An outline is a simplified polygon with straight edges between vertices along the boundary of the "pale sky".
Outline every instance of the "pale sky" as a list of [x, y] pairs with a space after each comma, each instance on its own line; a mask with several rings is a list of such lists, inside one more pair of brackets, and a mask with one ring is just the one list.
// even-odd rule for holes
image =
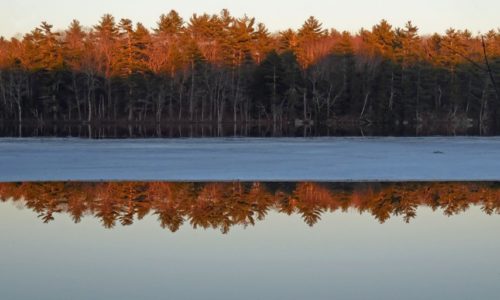
[[299, 27], [309, 16], [314, 15], [328, 28], [357, 32], [361, 27], [370, 28], [382, 19], [386, 19], [396, 27], [401, 27], [409, 20], [419, 27], [422, 34], [438, 32], [443, 33], [447, 28], [468, 29], [474, 33], [483, 32], [500, 27], [500, 0], [414, 0], [410, 1], [398, 0], [293, 0], [283, 1], [261, 0], [235, 1], [223, 0], [87, 0], [0, 0], [0, 35], [9, 38], [17, 34], [28, 32], [45, 20], [54, 25], [55, 29], [65, 29], [73, 19], [77, 19], [85, 26], [93, 26], [104, 13], [112, 13], [117, 20], [128, 17], [135, 22], [141, 22], [149, 28], [154, 27], [160, 15], [175, 8], [186, 21], [194, 13], [218, 13], [222, 9], [227, 7], [234, 16], [249, 15], [264, 23], [273, 31]]

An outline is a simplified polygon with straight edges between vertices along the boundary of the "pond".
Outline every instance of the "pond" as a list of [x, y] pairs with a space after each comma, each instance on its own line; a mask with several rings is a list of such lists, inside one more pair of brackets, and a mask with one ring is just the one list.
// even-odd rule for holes
[[500, 137], [462, 136], [430, 136], [367, 137], [308, 135], [300, 137], [278, 137], [271, 134], [254, 134], [265, 138], [220, 135], [215, 130], [207, 136], [180, 132], [169, 137], [141, 135], [133, 128], [131, 138], [123, 139], [121, 134], [113, 135], [103, 129], [97, 136], [91, 127], [88, 135], [47, 132], [29, 137], [0, 137], [0, 299], [268, 299], [497, 299], [500, 292], [500, 237]]
[[0, 183], [0, 288], [3, 299], [349, 299], [497, 299], [500, 292], [500, 240], [498, 236], [500, 225], [500, 182], [368, 182], [356, 183], [310, 182], [65, 182]]

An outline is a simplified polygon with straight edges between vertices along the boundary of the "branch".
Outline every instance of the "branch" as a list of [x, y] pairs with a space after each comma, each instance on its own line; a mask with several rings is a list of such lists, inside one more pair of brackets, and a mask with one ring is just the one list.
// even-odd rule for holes
[[453, 54], [454, 54], [458, 55], [466, 60], [472, 64], [477, 68], [485, 72], [487, 72], [487, 69], [477, 63], [470, 58], [463, 54], [459, 52], [454, 49], [443, 43], [440, 43], [440, 45], [444, 47], [453, 52]]
[[485, 63], [487, 67], [487, 71], [489, 74], [491, 82], [493, 86], [498, 100], [500, 100], [500, 94], [494, 78], [493, 73], [491, 69], [489, 61], [487, 56], [486, 45], [484, 38], [484, 36], [481, 36], [482, 42], [483, 51], [484, 55]]

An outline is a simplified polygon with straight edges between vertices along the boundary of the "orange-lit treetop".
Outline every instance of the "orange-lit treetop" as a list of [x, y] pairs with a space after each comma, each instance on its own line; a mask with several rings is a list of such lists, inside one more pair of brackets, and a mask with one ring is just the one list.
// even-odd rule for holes
[[210, 228], [219, 229], [226, 234], [232, 226], [248, 226], [264, 219], [271, 210], [290, 215], [299, 214], [307, 225], [312, 226], [318, 222], [323, 214], [351, 210], [373, 215], [379, 222], [383, 223], [392, 217], [401, 217], [407, 223], [416, 217], [418, 207], [423, 206], [442, 211], [447, 217], [464, 212], [471, 206], [479, 206], [486, 214], [500, 214], [500, 186], [495, 183], [376, 183], [351, 184], [317, 183], [184, 183], [149, 182], [75, 183], [53, 182], [55, 183], [0, 183], [0, 199], [18, 202], [37, 213], [44, 222], [52, 222], [57, 214], [62, 213], [70, 215], [77, 224], [85, 215], [90, 215], [100, 220], [104, 227], [111, 228], [118, 223], [126, 226], [151, 214], [156, 215], [161, 226], [174, 232], [187, 222], [194, 228]]

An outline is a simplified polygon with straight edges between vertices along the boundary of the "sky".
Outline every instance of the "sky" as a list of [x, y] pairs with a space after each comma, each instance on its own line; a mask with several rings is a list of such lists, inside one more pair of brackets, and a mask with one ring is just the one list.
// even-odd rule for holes
[[249, 15], [266, 24], [272, 32], [290, 28], [298, 29], [305, 19], [312, 15], [318, 18], [326, 28], [333, 28], [355, 32], [362, 28], [370, 28], [382, 19], [386, 19], [396, 27], [402, 27], [409, 20], [419, 27], [422, 34], [443, 33], [449, 28], [468, 29], [474, 33], [483, 32], [500, 27], [500, 0], [415, 0], [411, 1], [401, 0], [290, 0], [286, 1], [254, 0], [243, 1], [229, 0], [108, 0], [50, 0], [46, 1], [34, 0], [0, 0], [0, 35], [8, 38], [29, 32], [43, 21], [47, 21], [59, 30], [65, 29], [73, 19], [77, 19], [85, 26], [93, 26], [104, 13], [111, 13], [118, 20], [122, 18], [129, 18], [136, 22], [141, 22], [149, 28], [154, 27], [160, 15], [174, 9], [186, 20], [194, 13], [217, 13], [225, 7], [235, 16]]
[[452, 217], [446, 217], [441, 210], [434, 212], [429, 208], [418, 209], [416, 218], [407, 225], [400, 217], [393, 217], [381, 226], [369, 213], [324, 213], [320, 222], [310, 229], [297, 214], [290, 216], [270, 211], [263, 221], [257, 221], [256, 226], [233, 227], [227, 236], [216, 230], [192, 229], [188, 221], [175, 234], [161, 228], [157, 216], [149, 215], [130, 226], [117, 226], [110, 230], [103, 228], [99, 220], [85, 215], [80, 224], [75, 224], [67, 214], [54, 214], [55, 220], [46, 225], [31, 209], [18, 210], [11, 202], [0, 203], [0, 266], [0, 287], [3, 299], [219, 299], [335, 299], [497, 299], [500, 264], [498, 257], [500, 242], [498, 238], [499, 216], [488, 216], [478, 207], [473, 207], [466, 212]]

